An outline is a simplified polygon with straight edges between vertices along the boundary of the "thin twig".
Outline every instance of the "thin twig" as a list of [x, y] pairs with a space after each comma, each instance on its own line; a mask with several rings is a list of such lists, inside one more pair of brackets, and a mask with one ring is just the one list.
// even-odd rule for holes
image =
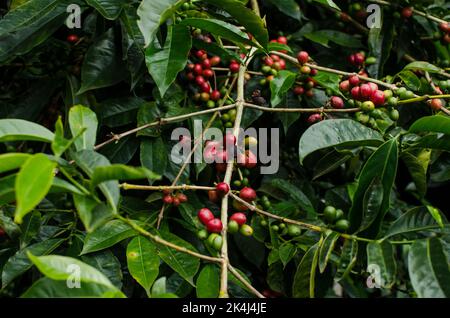
[[192, 185], [187, 185], [185, 184], [177, 186], [174, 185], [170, 186], [155, 186], [139, 185], [133, 184], [123, 183], [119, 186], [125, 190], [138, 190], [151, 191], [178, 190], [183, 190], [181, 191], [190, 190], [199, 190], [208, 191], [216, 189], [213, 187], [204, 186]]
[[261, 106], [246, 102], [246, 103], [243, 104], [247, 107], [256, 109], [267, 112], [272, 112], [295, 113], [352, 113], [360, 111], [360, 108], [337, 109], [326, 108], [322, 107], [318, 108], [273, 108]]

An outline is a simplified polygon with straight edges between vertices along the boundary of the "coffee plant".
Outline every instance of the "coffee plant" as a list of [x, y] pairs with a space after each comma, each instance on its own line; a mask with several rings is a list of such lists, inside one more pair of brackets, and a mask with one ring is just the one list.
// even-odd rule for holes
[[445, 0], [358, 1], [304, 0], [9, 0], [0, 4], [0, 265], [1, 297], [270, 297], [402, 297], [450, 297], [450, 238], [448, 194], [450, 189], [450, 111], [446, 103], [450, 98], [450, 2]]

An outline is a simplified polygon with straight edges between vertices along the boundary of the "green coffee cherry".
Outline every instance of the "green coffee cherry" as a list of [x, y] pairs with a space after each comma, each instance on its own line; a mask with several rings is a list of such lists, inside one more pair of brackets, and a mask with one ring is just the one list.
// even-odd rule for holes
[[203, 230], [199, 230], [197, 233], [197, 237], [201, 240], [204, 240], [208, 238], [208, 233], [205, 229], [201, 229]]
[[227, 228], [229, 233], [233, 234], [238, 232], [239, 230], [239, 225], [236, 221], [232, 220], [228, 223], [228, 227]]
[[253, 229], [250, 225], [246, 224], [243, 224], [240, 228], [239, 232], [243, 235], [246, 236], [252, 236], [253, 234]]
[[348, 230], [350, 224], [349, 224], [348, 220], [342, 219], [338, 221], [337, 221], [335, 225], [335, 228], [340, 231], [344, 232]]
[[300, 235], [301, 233], [301, 229], [298, 225], [290, 224], [289, 224], [287, 228], [288, 230], [288, 235], [292, 237], [295, 237]]
[[344, 213], [342, 209], [337, 209], [336, 212], [336, 216], [335, 220], [339, 220], [343, 218], [344, 217]]
[[324, 210], [323, 212], [325, 220], [326, 220], [331, 223], [335, 221], [336, 217], [336, 209], [332, 206], [327, 206]]

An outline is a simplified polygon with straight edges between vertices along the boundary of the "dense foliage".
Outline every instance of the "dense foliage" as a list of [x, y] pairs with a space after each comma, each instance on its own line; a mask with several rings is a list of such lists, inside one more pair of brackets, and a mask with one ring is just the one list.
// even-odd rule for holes
[[[10, 0], [0, 6], [0, 296], [6, 297], [450, 297], [450, 244], [448, 196], [450, 180], [450, 110], [445, 107], [450, 95], [450, 2], [443, 0], [362, 1], [302, 0]], [[210, 162], [187, 162], [194, 152], [182, 153], [177, 146], [203, 150]], [[276, 128], [267, 135], [241, 137], [239, 128]], [[201, 138], [210, 126], [224, 132], [226, 137], [206, 142]], [[261, 159], [261, 146], [268, 146], [271, 161]], [[262, 173], [271, 163], [277, 166], [274, 172]], [[175, 128], [185, 128], [180, 135], [172, 136]]]

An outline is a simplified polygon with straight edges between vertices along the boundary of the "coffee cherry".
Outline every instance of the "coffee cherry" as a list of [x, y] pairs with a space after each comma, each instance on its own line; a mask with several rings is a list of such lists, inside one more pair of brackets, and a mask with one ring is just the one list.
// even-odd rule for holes
[[383, 105], [385, 102], [385, 96], [383, 91], [379, 90], [378, 90], [374, 92], [371, 97], [372, 102], [377, 106]]
[[336, 219], [336, 209], [332, 206], [327, 206], [324, 210], [324, 217], [329, 223], [333, 223]]
[[349, 79], [349, 82], [351, 86], [355, 86], [359, 85], [360, 81], [359, 77], [355, 75], [353, 77], [352, 75]]
[[242, 235], [247, 236], [252, 236], [253, 234], [253, 229], [250, 225], [246, 224], [243, 224], [240, 228], [240, 230], [239, 230]]
[[211, 247], [213, 247], [214, 241], [218, 236], [221, 236], [216, 233], [210, 233], [208, 237], [206, 243], [208, 245]]
[[301, 86], [295, 86], [293, 90], [294, 94], [296, 95], [300, 95], [304, 94], [305, 91], [303, 87]]
[[223, 244], [223, 240], [221, 236], [219, 235], [216, 237], [215, 237], [212, 243], [212, 246], [215, 250], [220, 251]]
[[203, 69], [202, 75], [206, 78], [210, 78], [214, 76], [214, 71], [213, 71], [210, 69], [205, 69], [204, 71]]
[[445, 23], [443, 22], [439, 24], [439, 27], [442, 32], [446, 33], [450, 33], [450, 23]]
[[173, 197], [169, 194], [170, 195], [165, 195], [163, 198], [163, 202], [166, 204], [172, 204], [173, 202]]
[[248, 169], [250, 169], [254, 168], [257, 164], [257, 160], [256, 155], [254, 155], [252, 151], [248, 150], [246, 151], [245, 152], [245, 158], [244, 167]]
[[173, 197], [173, 201], [172, 204], [176, 207], [180, 205], [181, 203], [178, 197]]
[[202, 86], [205, 82], [205, 80], [203, 76], [199, 75], [195, 78], [195, 80], [198, 86], [199, 85], [201, 88], [201, 84]]
[[311, 124], [313, 124], [322, 120], [322, 115], [317, 113], [315, 114], [313, 114], [308, 117], [307, 122]]
[[306, 75], [310, 74], [311, 70], [312, 69], [308, 66], [302, 66], [300, 69], [300, 71], [301, 73]]
[[361, 100], [360, 86], [356, 86], [351, 89], [351, 94], [353, 98], [353, 99], [357, 100]]
[[344, 217], [344, 213], [342, 209], [337, 209], [336, 212], [336, 216], [335, 220], [339, 220], [343, 218]]
[[389, 114], [389, 118], [390, 116], [391, 120], [396, 121], [398, 120], [400, 115], [399, 116], [399, 111], [395, 109], [392, 109]]
[[348, 220], [342, 219], [338, 221], [337, 221], [335, 225], [335, 228], [339, 231], [340, 231], [344, 232], [348, 230], [349, 226], [350, 225]]
[[[200, 95], [200, 100], [204, 102], [205, 102], [209, 101], [210, 97], [210, 94], [207, 92], [202, 92]], [[205, 84], [207, 84], [206, 82]]]
[[209, 232], [216, 233], [220, 233], [222, 230], [223, 226], [221, 220], [217, 218], [213, 218], [215, 219], [210, 220], [206, 223], [206, 227], [208, 231]]
[[394, 97], [390, 97], [387, 102], [388, 102], [388, 105], [392, 107], [396, 107], [398, 104], [398, 98]]
[[203, 69], [201, 65], [200, 64], [196, 64], [195, 63], [194, 68], [193, 70], [196, 75], [202, 75], [203, 71]]
[[355, 54], [350, 54], [352, 55], [348, 56], [348, 62], [349, 62], [354, 65], [356, 65], [355, 60]]
[[221, 95], [220, 91], [216, 90], [213, 90], [210, 95], [211, 100], [216, 101], [218, 101], [220, 99]]
[[188, 201], [188, 199], [186, 195], [182, 193], [178, 193], [176, 197], [179, 201], [180, 203], [184, 203]]
[[287, 45], [288, 41], [286, 37], [284, 36], [279, 36], [277, 40], [278, 43], [282, 44]]
[[442, 41], [446, 44], [450, 44], [450, 34], [448, 33], [447, 33], [443, 36]]
[[228, 184], [224, 182], [221, 182], [216, 185], [216, 193], [221, 196], [225, 195], [229, 192], [230, 188]]
[[271, 228], [273, 231], [278, 232], [279, 230], [280, 229], [278, 225], [272, 225]]
[[410, 18], [413, 14], [413, 8], [411, 7], [407, 7], [403, 8], [401, 13], [404, 18]]
[[314, 96], [314, 90], [312, 89], [310, 89], [306, 91], [305, 94], [306, 97], [311, 98]]
[[289, 236], [294, 237], [299, 236], [301, 233], [301, 229], [298, 225], [290, 224], [289, 224], [287, 228], [287, 232]]
[[207, 93], [209, 93], [211, 89], [209, 84], [206, 82], [200, 85], [200, 90], [201, 88], [202, 92]]
[[233, 214], [232, 214], [230, 218], [231, 221], [235, 221], [238, 225], [242, 225], [246, 223], [247, 219], [245, 214], [241, 212], [237, 212]]
[[429, 101], [428, 102], [429, 106], [434, 110], [437, 111], [441, 110], [441, 109], [443, 106], [443, 101], [440, 99], [433, 99]]
[[311, 69], [310, 75], [312, 76], [316, 76], [318, 74], [318, 70], [316, 69]]
[[230, 72], [235, 73], [239, 72], [240, 66], [238, 63], [231, 63], [229, 66]]
[[305, 51], [300, 51], [297, 55], [297, 59], [300, 64], [304, 64], [308, 62], [309, 58], [309, 54]]
[[271, 66], [273, 65], [274, 61], [271, 57], [267, 56], [263, 59], [263, 60], [266, 66], [272, 67]]
[[376, 63], [377, 61], [376, 57], [368, 57], [365, 61], [366, 65], [372, 65]]
[[200, 209], [197, 215], [199, 219], [202, 223], [206, 225], [208, 222], [214, 219], [214, 216], [212, 212], [207, 208], [203, 208], [201, 209]]
[[374, 110], [375, 108], [375, 104], [371, 101], [364, 101], [366, 102], [362, 103], [361, 108], [363, 111], [370, 112]]
[[331, 106], [335, 109], [342, 109], [344, 106], [344, 102], [342, 98], [337, 96], [333, 96], [331, 99]]
[[204, 59], [202, 62], [202, 67], [205, 69], [210, 69], [211, 67], [211, 63], [209, 59]]
[[355, 59], [354, 61], [356, 65], [361, 65], [363, 64], [365, 60], [365, 56], [361, 53], [356, 53], [355, 55]]
[[211, 202], [215, 203], [219, 201], [220, 198], [215, 190], [212, 190], [208, 191], [208, 198]]
[[67, 36], [67, 42], [72, 43], [77, 43], [79, 41], [79, 37], [78, 36], [74, 34], [71, 34]]
[[[283, 70], [286, 68], [286, 61], [283, 59], [281, 59], [278, 61], [280, 69]], [[312, 70], [311, 71], [312, 73]]]
[[350, 82], [348, 80], [344, 80], [346, 81], [341, 82], [339, 86], [340, 90], [343, 92], [348, 92], [350, 89]]
[[232, 234], [237, 233], [239, 230], [239, 225], [236, 221], [232, 220], [228, 223], [227, 230], [228, 232]]
[[255, 200], [257, 195], [256, 194], [255, 190], [249, 187], [244, 187], [244, 188], [240, 190], [239, 197], [245, 201], [250, 202]]
[[360, 87], [360, 94], [363, 99], [366, 100], [370, 98], [372, 94], [372, 90], [370, 86], [367, 84], [362, 84]]
[[221, 59], [219, 56], [214, 56], [210, 58], [210, 65], [213, 66], [217, 66], [219, 63], [220, 65]]
[[199, 230], [197, 233], [197, 237], [201, 240], [204, 240], [208, 238], [208, 233], [205, 229], [201, 229], [203, 230]]

